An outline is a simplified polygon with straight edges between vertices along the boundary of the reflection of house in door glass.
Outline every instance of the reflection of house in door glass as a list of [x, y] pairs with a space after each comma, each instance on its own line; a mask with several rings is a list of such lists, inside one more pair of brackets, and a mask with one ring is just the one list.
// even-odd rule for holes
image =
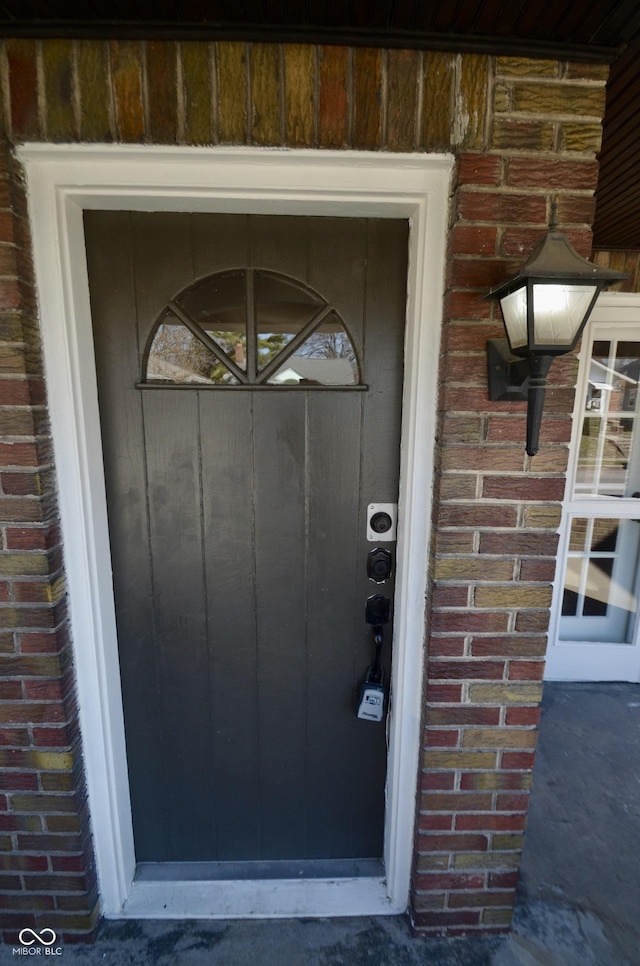
[[640, 488], [636, 426], [640, 364], [640, 343], [613, 339], [594, 341], [584, 401], [582, 429], [574, 495], [578, 499], [601, 501], [608, 496], [620, 500], [620, 513], [614, 510], [609, 517], [602, 505], [586, 506], [572, 519], [563, 588], [562, 615], [559, 631], [560, 640], [630, 644], [633, 638], [637, 601], [637, 568], [640, 545], [640, 525], [622, 501], [636, 496]]
[[638, 378], [640, 373], [640, 344], [612, 341], [594, 342], [586, 395], [576, 481], [576, 493], [583, 494], [618, 496], [628, 495], [626, 491], [633, 474], [632, 465], [637, 456], [633, 445], [636, 416]]
[[357, 366], [352, 345], [341, 324], [337, 320], [332, 319], [301, 344], [294, 354], [269, 380], [270, 384], [346, 385], [357, 383]]

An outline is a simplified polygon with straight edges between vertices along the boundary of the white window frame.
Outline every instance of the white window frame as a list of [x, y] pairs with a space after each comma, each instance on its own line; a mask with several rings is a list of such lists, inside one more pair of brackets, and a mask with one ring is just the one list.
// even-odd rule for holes
[[583, 407], [589, 373], [592, 342], [598, 338], [617, 337], [640, 341], [640, 294], [607, 293], [600, 296], [582, 338], [565, 498], [559, 535], [558, 560], [552, 605], [545, 677], [549, 680], [576, 681], [640, 681], [640, 618], [636, 617], [633, 642], [629, 644], [614, 644], [560, 640], [558, 636], [561, 616], [565, 565], [569, 541], [571, 520], [579, 515], [620, 518], [640, 516], [640, 507], [633, 505], [635, 501], [604, 497], [573, 496], [578, 454], [582, 429]]
[[[230, 148], [178, 148], [147, 146], [33, 145], [19, 147], [18, 156], [26, 170], [50, 412], [58, 479], [84, 755], [103, 914], [108, 917], [188, 918], [271, 917], [392, 914], [404, 911], [408, 903], [419, 760], [426, 588], [437, 393], [437, 379], [449, 196], [453, 160], [452, 156]], [[133, 882], [135, 863], [124, 737], [104, 479], [82, 211], [91, 208], [408, 218], [410, 230], [394, 651], [385, 822], [385, 879], [208, 882]]]

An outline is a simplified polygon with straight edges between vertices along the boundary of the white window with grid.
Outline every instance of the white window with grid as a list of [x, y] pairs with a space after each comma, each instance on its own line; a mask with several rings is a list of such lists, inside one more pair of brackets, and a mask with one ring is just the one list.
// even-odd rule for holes
[[640, 295], [610, 294], [601, 297], [583, 337], [569, 467], [560, 538], [559, 553], [547, 663], [547, 678], [566, 680], [640, 680], [640, 658], [638, 609], [640, 558], [640, 393]]

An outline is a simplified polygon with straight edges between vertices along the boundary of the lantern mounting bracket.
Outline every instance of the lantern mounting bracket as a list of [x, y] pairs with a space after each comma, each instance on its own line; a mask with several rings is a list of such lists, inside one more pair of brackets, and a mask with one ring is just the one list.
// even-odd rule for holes
[[514, 401], [527, 400], [530, 371], [528, 360], [516, 356], [511, 353], [508, 340], [504, 337], [487, 340], [488, 385], [490, 401]]

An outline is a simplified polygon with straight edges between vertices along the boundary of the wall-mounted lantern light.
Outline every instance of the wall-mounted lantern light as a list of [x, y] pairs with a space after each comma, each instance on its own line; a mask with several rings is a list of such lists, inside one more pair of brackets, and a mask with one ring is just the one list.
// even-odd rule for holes
[[539, 432], [548, 371], [555, 356], [570, 352], [576, 345], [601, 290], [627, 277], [625, 273], [599, 267], [580, 256], [571, 245], [567, 236], [552, 225], [548, 234], [516, 275], [490, 290], [485, 297], [499, 301], [508, 340], [496, 339], [488, 341], [489, 396], [491, 400], [528, 399], [526, 453], [534, 456], [538, 449]]

